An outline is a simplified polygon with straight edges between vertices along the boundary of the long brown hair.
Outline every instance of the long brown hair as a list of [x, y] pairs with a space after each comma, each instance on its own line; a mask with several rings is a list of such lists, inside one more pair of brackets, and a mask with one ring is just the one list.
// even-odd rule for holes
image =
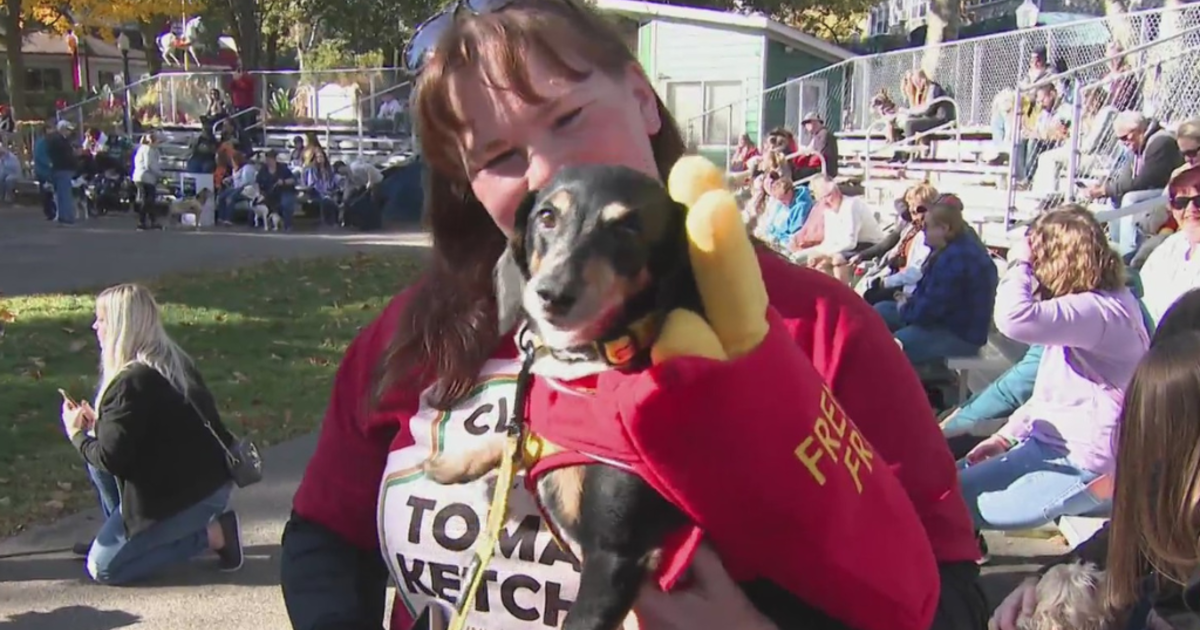
[[1094, 291], [1114, 291], [1123, 287], [1126, 281], [1124, 266], [1119, 256], [1109, 244], [1103, 227], [1091, 212], [1077, 204], [1067, 204], [1037, 217], [1029, 228], [1029, 241], [1033, 272], [1047, 298]]
[[1142, 359], [1126, 391], [1120, 422], [1116, 469], [1117, 474], [1108, 551], [1107, 603], [1113, 611], [1123, 611], [1139, 599], [1142, 581], [1152, 569], [1160, 579], [1184, 585], [1200, 565], [1200, 375], [1200, 334], [1195, 329], [1171, 335], [1168, 343], [1155, 344]]
[[[473, 196], [461, 152], [461, 138], [468, 124], [457, 107], [449, 79], [456, 73], [477, 67], [489, 85], [503, 86], [533, 105], [544, 102], [528, 72], [527, 59], [536, 56], [567, 80], [580, 81], [596, 71], [620, 78], [639, 63], [607, 18], [573, 0], [522, 0], [499, 11], [475, 15], [464, 11], [442, 37], [419, 78], [413, 95], [417, 130], [426, 162], [424, 174], [425, 216], [432, 234], [433, 252], [422, 280], [400, 316], [396, 336], [386, 355], [378, 388], [380, 392], [403, 379], [436, 384], [431, 403], [436, 407], [446, 409], [469, 393], [483, 365], [502, 342], [497, 326], [492, 272], [506, 241], [480, 202]], [[662, 129], [650, 139], [660, 175], [665, 180], [672, 165], [684, 154], [686, 145], [675, 121], [660, 98], [656, 100]], [[578, 68], [574, 60], [581, 60], [592, 67]]]

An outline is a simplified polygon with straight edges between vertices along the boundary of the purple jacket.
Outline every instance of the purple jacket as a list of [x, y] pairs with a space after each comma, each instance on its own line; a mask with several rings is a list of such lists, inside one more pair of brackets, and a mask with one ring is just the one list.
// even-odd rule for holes
[[1079, 467], [1102, 475], [1114, 471], [1116, 431], [1124, 392], [1136, 366], [1150, 343], [1137, 298], [1128, 290], [1074, 294], [1042, 301], [1033, 296], [1035, 281], [1029, 264], [1018, 264], [1002, 277], [996, 296], [995, 323], [1000, 332], [1018, 342], [1045, 345], [1031, 399], [1015, 411], [1000, 433], [1016, 440], [1032, 439], [1064, 450], [1072, 463]]

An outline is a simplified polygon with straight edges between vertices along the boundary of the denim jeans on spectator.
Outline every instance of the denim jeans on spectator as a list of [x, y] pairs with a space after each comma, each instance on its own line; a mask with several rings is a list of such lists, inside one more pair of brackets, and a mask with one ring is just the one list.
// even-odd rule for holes
[[37, 180], [39, 195], [41, 199], [43, 212], [47, 220], [52, 220], [56, 217], [55, 194], [53, 188], [53, 183], [52, 176], [39, 176]]
[[1096, 473], [1079, 469], [1068, 460], [1064, 451], [1044, 444], [1036, 440], [1027, 440], [1004, 454], [970, 466], [962, 459], [958, 464], [961, 489], [977, 528], [999, 530], [1021, 530], [1042, 526], [1062, 516], [1094, 514], [1104, 511], [1111, 503], [1106, 500], [1099, 500], [1088, 491], [1087, 485], [1098, 477]]
[[216, 217], [218, 221], [232, 221], [234, 207], [241, 196], [241, 190], [232, 186], [224, 189], [217, 195], [216, 204]]
[[209, 523], [226, 510], [232, 490], [232, 484], [227, 484], [200, 502], [172, 516], [157, 522], [132, 537], [128, 536], [119, 510], [111, 515], [101, 527], [87, 557], [87, 572], [98, 582], [115, 585], [126, 584], [147, 578], [171, 565], [182, 563], [209, 549], [207, 530]]
[[90, 479], [96, 491], [102, 511], [106, 519], [118, 511], [120, 503], [119, 489], [115, 477], [109, 473], [98, 469], [90, 464], [85, 464]]
[[913, 365], [917, 365], [951, 357], [971, 356], [978, 352], [981, 346], [967, 342], [945, 328], [906, 324], [901, 318], [898, 305], [895, 301], [888, 300], [875, 304], [874, 308], [881, 315], [896, 339], [902, 343], [902, 349]]
[[15, 191], [17, 183], [20, 179], [19, 175], [8, 173], [4, 173], [0, 175], [0, 201], [6, 202], [15, 197]]
[[279, 209], [284, 229], [289, 230], [292, 228], [293, 221], [298, 201], [298, 194], [294, 191], [279, 192]]
[[335, 226], [339, 224], [339, 206], [336, 200], [322, 197], [317, 199], [322, 225]]
[[75, 223], [75, 202], [72, 184], [75, 175], [75, 171], [63, 170], [55, 170], [52, 175], [52, 181], [56, 206], [56, 216], [59, 223], [70, 224]]

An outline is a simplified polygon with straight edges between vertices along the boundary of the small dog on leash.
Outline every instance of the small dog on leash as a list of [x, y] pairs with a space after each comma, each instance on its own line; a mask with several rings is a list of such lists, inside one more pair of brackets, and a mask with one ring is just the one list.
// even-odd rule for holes
[[1055, 566], [1049, 569], [1036, 585], [1037, 606], [1030, 616], [1021, 619], [1018, 623], [1021, 630], [1109, 630], [1111, 621], [1105, 610], [1101, 595], [1105, 581], [1105, 573], [1092, 564], [1070, 563]]
[[252, 226], [257, 227], [261, 226], [264, 230], [271, 231], [281, 230], [282, 220], [279, 214], [271, 211], [266, 202], [266, 198], [262, 195], [261, 190], [256, 184], [252, 184], [243, 189], [242, 195], [250, 201], [250, 208], [253, 214], [252, 221]]
[[[565, 380], [614, 368], [601, 349], [603, 342], [632, 334], [642, 322], [653, 321], [680, 307], [704, 314], [689, 257], [685, 206], [675, 201], [658, 180], [628, 168], [590, 165], [564, 168], [545, 189], [528, 197], [517, 211], [515, 231], [495, 271], [501, 331], [510, 331], [523, 314], [535, 335], [546, 345], [554, 375]], [[578, 597], [563, 621], [563, 630], [615, 630], [628, 614], [643, 582], [659, 563], [665, 537], [687, 523], [685, 515], [635, 472], [600, 462], [549, 468], [536, 479], [536, 494], [551, 524], [582, 564]], [[504, 439], [497, 439], [478, 449], [438, 455], [425, 463], [426, 476], [440, 484], [454, 484], [475, 481], [499, 466], [504, 453]], [[795, 598], [774, 584], [760, 580], [740, 585], [752, 601], [774, 601], [768, 614], [781, 629], [801, 626], [786, 616], [793, 614]], [[648, 352], [654, 341], [651, 333], [638, 339], [636, 354], [626, 367], [649, 366]]]

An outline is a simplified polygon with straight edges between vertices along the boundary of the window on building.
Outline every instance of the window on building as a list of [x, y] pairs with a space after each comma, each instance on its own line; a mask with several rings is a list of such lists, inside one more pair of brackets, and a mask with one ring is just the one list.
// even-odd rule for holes
[[736, 143], [737, 137], [745, 131], [745, 105], [742, 81], [697, 81], [693, 82], [671, 82], [667, 84], [666, 104], [683, 128], [686, 142], [690, 145], [725, 145], [731, 141]]
[[62, 73], [59, 69], [53, 68], [27, 68], [26, 73], [25, 90], [32, 92], [48, 92], [61, 91], [63, 88], [63, 82]]
[[117, 73], [108, 71], [100, 70], [97, 74], [98, 81], [100, 86], [114, 86], [116, 83], [116, 79]]

